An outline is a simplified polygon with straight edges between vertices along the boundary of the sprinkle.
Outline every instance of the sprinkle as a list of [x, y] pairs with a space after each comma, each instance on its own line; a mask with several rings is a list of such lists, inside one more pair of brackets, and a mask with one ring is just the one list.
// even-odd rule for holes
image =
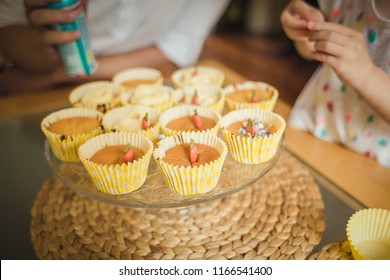
[[371, 115], [368, 115], [367, 120], [368, 123], [372, 123], [374, 121], [375, 117], [373, 114], [369, 114]]

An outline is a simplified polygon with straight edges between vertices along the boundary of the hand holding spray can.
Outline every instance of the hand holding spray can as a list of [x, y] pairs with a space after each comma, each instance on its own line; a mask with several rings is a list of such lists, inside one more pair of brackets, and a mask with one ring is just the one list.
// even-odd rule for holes
[[54, 26], [55, 29], [61, 31], [72, 31], [76, 30], [80, 31], [81, 35], [76, 41], [64, 44], [59, 46], [59, 50], [66, 69], [69, 75], [73, 77], [83, 77], [91, 74], [96, 70], [97, 66], [94, 54], [91, 48], [90, 40], [85, 20], [85, 16], [83, 6], [80, 0], [62, 0], [55, 3], [49, 4], [47, 8], [54, 9], [62, 9], [66, 11], [70, 11], [76, 14], [76, 17], [74, 21], [70, 23], [58, 24]]

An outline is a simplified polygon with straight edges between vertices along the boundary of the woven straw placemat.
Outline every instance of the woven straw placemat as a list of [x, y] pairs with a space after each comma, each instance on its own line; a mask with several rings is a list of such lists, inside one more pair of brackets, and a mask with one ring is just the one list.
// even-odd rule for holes
[[346, 240], [342, 241], [339, 241], [328, 244], [323, 247], [317, 252], [313, 254], [308, 258], [311, 260], [354, 260], [348, 241]]
[[185, 208], [157, 209], [136, 209], [116, 206], [92, 200], [73, 192], [54, 177], [46, 181], [37, 196], [32, 209], [31, 234], [33, 245], [37, 256], [42, 259], [306, 259], [320, 240], [325, 227], [323, 210], [324, 206], [319, 190], [308, 171], [288, 153], [283, 151], [277, 163], [266, 176], [250, 187], [221, 199]]

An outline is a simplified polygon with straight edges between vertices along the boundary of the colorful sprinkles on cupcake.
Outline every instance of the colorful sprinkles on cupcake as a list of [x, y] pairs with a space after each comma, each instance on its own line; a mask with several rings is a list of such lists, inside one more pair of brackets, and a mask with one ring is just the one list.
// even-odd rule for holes
[[266, 137], [271, 135], [273, 129], [272, 124], [268, 125], [256, 119], [252, 119], [248, 119], [243, 121], [241, 121], [234, 123], [228, 127], [228, 129], [231, 133], [242, 136], [248, 136], [260, 138], [261, 137]]

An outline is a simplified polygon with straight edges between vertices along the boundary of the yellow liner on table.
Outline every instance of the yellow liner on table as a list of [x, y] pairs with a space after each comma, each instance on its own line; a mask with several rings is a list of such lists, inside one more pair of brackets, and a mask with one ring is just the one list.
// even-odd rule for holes
[[109, 81], [93, 81], [81, 85], [72, 90], [69, 96], [69, 100], [73, 107], [79, 107], [90, 108], [95, 109], [104, 113], [112, 109], [121, 105], [120, 101], [120, 97], [126, 89], [119, 85], [113, 83]]
[[[129, 193], [138, 189], [145, 183], [147, 176], [149, 165], [153, 150], [153, 143], [145, 137], [139, 134], [123, 132], [112, 132], [95, 137], [79, 147], [79, 155], [81, 160], [98, 190], [104, 193], [116, 195]], [[96, 152], [108, 146], [121, 145], [126, 145], [129, 144], [141, 150], [145, 153], [144, 156], [137, 160], [127, 164], [106, 165], [94, 163], [90, 159]]]
[[[102, 124], [106, 132], [114, 132], [118, 131], [128, 132], [132, 132], [140, 134], [154, 142], [158, 140], [158, 136], [160, 132], [160, 126], [158, 122], [160, 114], [159, 110], [151, 107], [139, 105], [129, 105], [122, 107], [116, 108], [105, 114], [102, 121]], [[126, 121], [128, 119], [132, 119], [137, 120], [141, 125], [142, 119], [145, 115], [145, 113], [148, 113], [149, 124], [153, 124], [148, 129], [144, 130], [143, 129], [136, 131], [130, 131], [125, 129], [121, 130], [115, 129], [116, 125], [122, 121]]]
[[361, 210], [352, 215], [347, 224], [346, 230], [352, 253], [355, 259], [362, 260], [369, 260], [390, 259], [390, 210], [370, 208]]
[[[159, 146], [154, 152], [153, 155], [163, 175], [165, 183], [176, 193], [187, 196], [206, 193], [215, 188], [218, 183], [225, 158], [227, 154], [227, 148], [225, 143], [221, 139], [214, 135], [203, 132], [190, 132], [168, 137], [160, 141]], [[204, 144], [216, 149], [220, 155], [217, 159], [209, 163], [203, 165], [191, 167], [192, 166], [185, 167], [172, 164], [163, 161], [166, 151], [173, 147], [182, 143], [190, 143], [191, 139], [193, 139], [195, 143]]]
[[221, 119], [221, 115], [215, 110], [208, 108], [199, 106], [191, 105], [178, 105], [180, 106], [175, 106], [167, 110], [161, 114], [159, 120], [161, 127], [161, 129], [164, 135], [169, 136], [180, 134], [187, 131], [176, 130], [166, 127], [170, 122], [176, 119], [188, 116], [194, 115], [194, 111], [196, 110], [199, 116], [203, 117], [207, 117], [215, 122], [215, 126], [211, 128], [204, 130], [200, 130], [217, 136], [218, 131], [219, 131]]
[[[247, 108], [257, 108], [270, 111], [272, 112], [274, 108], [279, 95], [278, 90], [274, 87], [266, 83], [250, 81], [246, 81], [246, 82], [230, 85], [224, 88], [223, 91], [226, 96], [226, 102], [227, 106], [230, 111]], [[229, 97], [229, 95], [237, 91], [242, 90], [250, 90], [253, 89], [259, 89], [263, 91], [269, 92], [272, 96], [267, 100], [263, 100], [255, 103], [249, 102], [239, 102]]]
[[[265, 162], [271, 159], [275, 154], [277, 150], [286, 126], [285, 120], [277, 114], [264, 110], [259, 109], [243, 109], [230, 112], [222, 117], [221, 125], [222, 127], [222, 134], [224, 139], [227, 144], [230, 153], [235, 160], [241, 163], [252, 164], [256, 164]], [[238, 121], [244, 121], [249, 118], [253, 120], [255, 119], [268, 125], [271, 124], [276, 128], [275, 132], [268, 136], [257, 137], [234, 135], [226, 129], [232, 124]]]
[[66, 108], [52, 113], [43, 119], [41, 123], [41, 128], [43, 132], [47, 138], [51, 148], [55, 156], [59, 159], [63, 161], [70, 162], [79, 161], [78, 150], [79, 146], [81, 145], [91, 138], [104, 132], [101, 126], [87, 133], [79, 134], [70, 136], [66, 136], [57, 134], [50, 131], [50, 126], [57, 121], [70, 118], [77, 117], [88, 117], [97, 118], [100, 122], [103, 118], [103, 114], [97, 110], [85, 108]]

